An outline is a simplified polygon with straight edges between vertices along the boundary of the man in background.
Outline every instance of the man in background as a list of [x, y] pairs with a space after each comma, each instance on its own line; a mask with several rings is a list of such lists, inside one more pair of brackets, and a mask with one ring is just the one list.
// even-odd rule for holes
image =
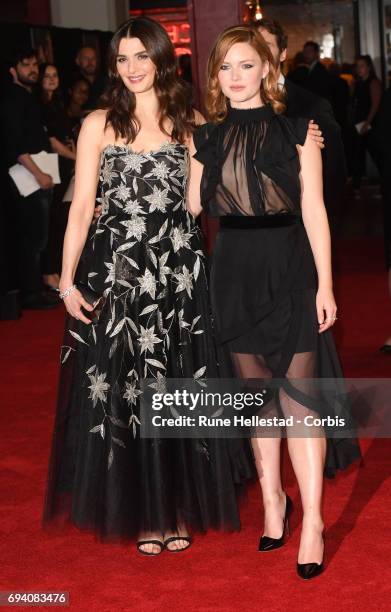
[[319, 126], [325, 140], [325, 147], [322, 152], [323, 164], [323, 180], [325, 204], [328, 210], [332, 227], [335, 224], [340, 201], [347, 178], [346, 163], [340, 128], [334, 117], [332, 107], [327, 100], [286, 79], [282, 72], [282, 63], [286, 60], [288, 41], [287, 36], [280, 24], [273, 20], [262, 19], [258, 24], [258, 28], [269, 47], [277, 69], [279, 86], [283, 89], [286, 95], [286, 116], [291, 117], [303, 117], [314, 120]]
[[331, 86], [329, 73], [324, 65], [320, 61], [320, 49], [318, 43], [312, 41], [308, 41], [304, 44], [303, 51], [304, 60], [308, 67], [308, 74], [302, 86], [318, 95], [331, 101]]
[[75, 62], [78, 67], [78, 74], [74, 76], [74, 81], [76, 76], [81, 76], [89, 82], [90, 86], [90, 91], [88, 100], [86, 104], [86, 110], [88, 111], [96, 109], [98, 105], [99, 99], [104, 91], [106, 80], [100, 72], [99, 67], [97, 53], [95, 48], [89, 46], [85, 46], [80, 48], [75, 58]]

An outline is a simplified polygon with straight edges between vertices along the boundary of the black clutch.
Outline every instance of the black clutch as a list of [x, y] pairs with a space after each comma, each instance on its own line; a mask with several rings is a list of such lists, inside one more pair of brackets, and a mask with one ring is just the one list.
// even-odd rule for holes
[[93, 290], [84, 283], [80, 282], [75, 285], [80, 292], [87, 303], [94, 307], [94, 310], [90, 311], [83, 309], [83, 314], [93, 322], [98, 322], [104, 303], [104, 297]]

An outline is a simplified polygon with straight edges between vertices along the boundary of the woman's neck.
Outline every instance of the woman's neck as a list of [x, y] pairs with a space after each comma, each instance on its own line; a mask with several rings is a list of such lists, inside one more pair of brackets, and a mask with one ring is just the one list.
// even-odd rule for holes
[[238, 102], [234, 102], [230, 100], [230, 104], [232, 108], [241, 109], [249, 109], [258, 108], [264, 106], [264, 104], [262, 100], [260, 95], [257, 95], [252, 98], [244, 101]]
[[140, 121], [147, 118], [150, 122], [152, 118], [158, 119], [159, 115], [159, 102], [158, 98], [154, 89], [147, 90], [148, 91], [135, 95], [136, 101], [136, 105], [135, 112]]

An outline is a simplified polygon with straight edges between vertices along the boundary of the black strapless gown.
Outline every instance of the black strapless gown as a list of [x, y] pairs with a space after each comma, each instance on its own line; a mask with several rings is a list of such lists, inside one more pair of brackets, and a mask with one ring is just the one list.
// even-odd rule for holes
[[98, 323], [87, 326], [73, 319], [68, 320], [61, 355], [61, 371], [57, 411], [44, 515], [44, 526], [66, 519], [82, 529], [95, 531], [104, 538], [131, 538], [141, 532], [174, 530], [179, 519], [185, 521], [190, 529], [205, 530], [209, 528], [238, 529], [237, 486], [250, 476], [252, 468], [243, 445], [239, 441], [188, 439], [144, 439], [140, 437], [140, 379], [155, 378], [157, 386], [166, 378], [191, 378], [201, 370], [205, 377], [217, 377], [215, 346], [212, 335], [205, 260], [200, 230], [186, 209], [185, 199], [188, 170], [188, 150], [180, 144], [167, 144], [154, 152], [139, 155], [126, 146], [108, 146], [102, 153], [100, 176], [102, 215], [91, 231], [83, 254], [77, 277], [106, 299]]

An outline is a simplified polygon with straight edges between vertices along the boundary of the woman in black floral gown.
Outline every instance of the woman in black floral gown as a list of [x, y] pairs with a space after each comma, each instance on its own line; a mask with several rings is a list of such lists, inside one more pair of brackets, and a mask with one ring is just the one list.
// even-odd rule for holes
[[[212, 339], [204, 254], [199, 228], [185, 206], [188, 169], [187, 140], [194, 126], [195, 112], [187, 106], [186, 94], [177, 80], [174, 50], [163, 28], [147, 18], [130, 19], [114, 36], [110, 50], [111, 83], [107, 99], [107, 110], [93, 112], [83, 124], [78, 144], [75, 193], [65, 239], [63, 269], [60, 287], [69, 316], [62, 353], [62, 370], [44, 519], [45, 526], [64, 516], [80, 528], [96, 531], [104, 538], [138, 538], [138, 549], [145, 554], [182, 550], [190, 545], [189, 529], [239, 528], [235, 485], [251, 474], [242, 446], [222, 440], [174, 439], [140, 439], [140, 378], [154, 378], [157, 390], [163, 386], [165, 378], [215, 377], [217, 364]], [[92, 308], [73, 283], [78, 265], [77, 280], [101, 297], [99, 319], [91, 323], [87, 317]], [[102, 215], [87, 236], [93, 213], [98, 174]]]

